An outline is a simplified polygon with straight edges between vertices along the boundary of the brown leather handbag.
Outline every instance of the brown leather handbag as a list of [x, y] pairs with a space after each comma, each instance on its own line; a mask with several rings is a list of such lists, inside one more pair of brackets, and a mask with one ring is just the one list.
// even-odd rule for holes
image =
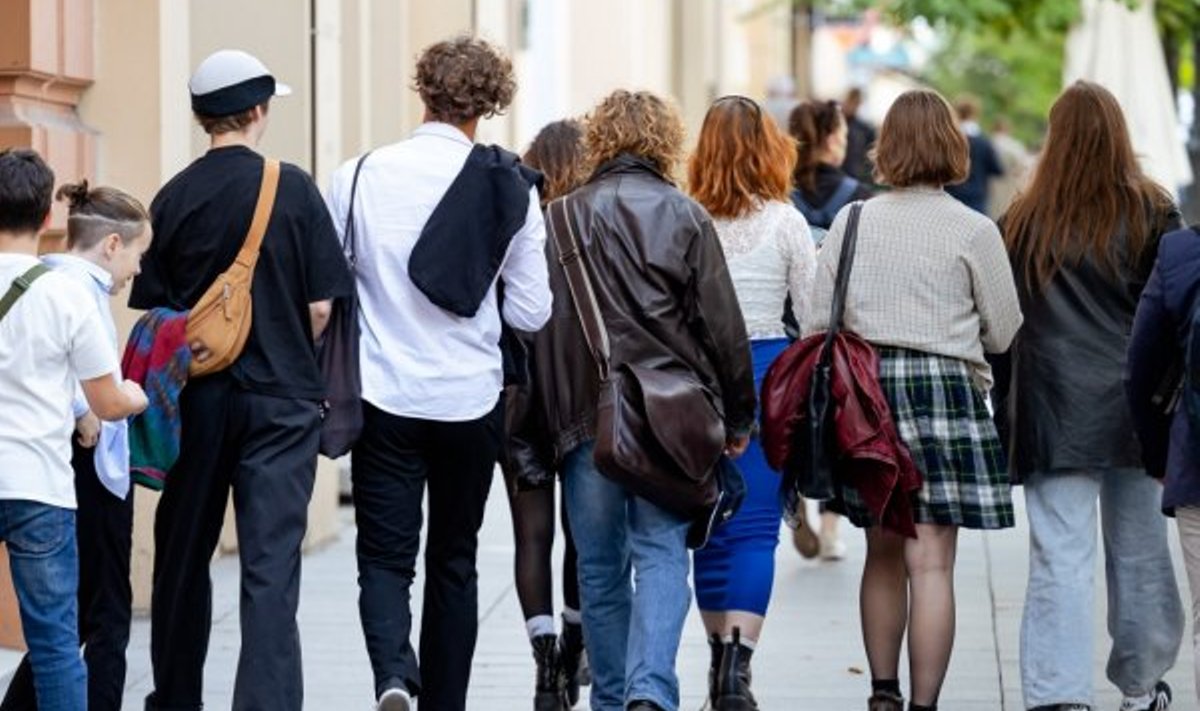
[[563, 198], [552, 203], [547, 210], [571, 296], [589, 348], [599, 368], [601, 380], [594, 459], [599, 471], [632, 493], [678, 515], [694, 520], [710, 519], [723, 494], [716, 473], [725, 445], [725, 426], [709, 392], [694, 374], [682, 368], [653, 368], [633, 363], [611, 364], [608, 335], [592, 284], [580, 254], [579, 244]]
[[200, 345], [211, 353], [203, 362], [193, 358], [189, 367], [189, 376], [194, 377], [206, 375], [226, 369], [236, 361], [245, 346], [252, 322], [251, 288], [261, 246], [274, 205], [280, 173], [280, 163], [275, 160], [265, 160], [263, 174], [256, 207], [246, 239], [231, 266], [217, 277], [189, 312], [186, 332], [187, 342], [194, 347]]

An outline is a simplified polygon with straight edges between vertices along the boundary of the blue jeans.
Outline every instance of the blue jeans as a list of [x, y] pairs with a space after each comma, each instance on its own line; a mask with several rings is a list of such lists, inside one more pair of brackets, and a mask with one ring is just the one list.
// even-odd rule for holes
[[685, 539], [690, 522], [631, 494], [596, 471], [592, 443], [574, 448], [563, 461], [564, 483], [568, 511], [578, 553], [578, 569], [585, 641], [593, 676], [591, 703], [592, 711], [622, 711], [631, 701], [650, 701], [669, 711], [679, 708], [679, 689], [675, 669], [676, 656], [691, 597], [688, 581], [689, 563]]
[[1097, 509], [1104, 546], [1108, 604], [1108, 631], [1113, 641], [1106, 671], [1109, 680], [1127, 697], [1147, 694], [1175, 662], [1184, 631], [1184, 614], [1168, 547], [1166, 518], [1160, 512], [1162, 486], [1137, 469], [1115, 469], [1090, 472], [1060, 472], [1027, 476], [1025, 492], [1031, 543], [1029, 578], [1021, 632], [1020, 659], [1025, 707], [1059, 704], [1093, 704], [1093, 660], [1094, 568], [1097, 549]]
[[74, 511], [36, 502], [20, 500], [1, 500], [0, 505], [0, 537], [7, 545], [10, 558], [10, 568], [19, 605], [21, 621], [33, 672], [37, 703], [40, 711], [82, 711], [86, 709], [86, 671], [79, 651], [77, 590], [78, 582], [78, 563]]

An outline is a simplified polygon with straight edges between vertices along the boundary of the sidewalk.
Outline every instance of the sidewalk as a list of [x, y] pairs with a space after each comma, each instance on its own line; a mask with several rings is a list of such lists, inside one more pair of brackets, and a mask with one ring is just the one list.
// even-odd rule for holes
[[[857, 624], [857, 584], [864, 549], [859, 533], [847, 527], [848, 559], [835, 565], [802, 561], [792, 550], [786, 537], [779, 549], [775, 592], [766, 632], [755, 656], [755, 687], [762, 709], [863, 710], [869, 682]], [[1018, 633], [1026, 574], [1027, 534], [1023, 528], [998, 534], [963, 533], [957, 575], [959, 609], [957, 644], [940, 706], [947, 711], [1019, 711]], [[371, 710], [372, 681], [358, 620], [352, 511], [343, 509], [345, 525], [337, 542], [306, 557], [300, 618], [305, 658], [306, 708], [318, 711]], [[481, 624], [469, 702], [469, 709], [529, 709], [534, 670], [511, 575], [513, 549], [508, 508], [498, 479], [490, 500], [479, 551]], [[239, 641], [237, 613], [238, 561], [229, 557], [213, 564], [214, 624], [206, 680], [206, 709], [229, 709]], [[697, 710], [703, 702], [708, 651], [694, 606], [677, 664], [684, 695], [683, 709]], [[151, 686], [148, 653], [149, 621], [136, 619], [129, 654], [129, 673], [125, 710], [139, 710]], [[1102, 591], [1097, 595], [1095, 671], [1099, 708], [1116, 710], [1120, 699], [1103, 678], [1106, 646]], [[1175, 710], [1195, 710], [1189, 633], [1179, 661], [1168, 678], [1176, 693]], [[420, 576], [414, 592], [414, 610], [420, 613]]]

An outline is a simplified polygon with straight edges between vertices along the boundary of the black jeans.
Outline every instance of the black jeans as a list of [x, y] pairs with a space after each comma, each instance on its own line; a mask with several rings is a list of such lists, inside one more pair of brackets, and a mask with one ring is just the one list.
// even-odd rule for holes
[[151, 657], [155, 690], [146, 699], [146, 711], [197, 711], [202, 708], [203, 669], [208, 647], [212, 613], [210, 561], [219, 539], [229, 494], [232, 487], [242, 576], [240, 595], [241, 645], [232, 706], [237, 711], [300, 711], [303, 704], [301, 650], [296, 615], [300, 592], [301, 544], [307, 525], [307, 511], [315, 476], [320, 420], [316, 402], [266, 396], [239, 389], [226, 376], [218, 374], [190, 382], [181, 396], [183, 435], [179, 460], [169, 474], [155, 519], [155, 560], [152, 599]]
[[[422, 708], [440, 711], [464, 710], [479, 620], [476, 561], [477, 539], [503, 434], [503, 401], [488, 416], [469, 422], [438, 422], [393, 416], [364, 402], [365, 428], [352, 456], [353, 497], [356, 510], [361, 618], [378, 694], [388, 687], [402, 685], [418, 696]], [[410, 593], [420, 541], [423, 493], [428, 485], [429, 521], [426, 541], [424, 597], [419, 662], [410, 642], [412, 623]]]
[[[126, 651], [130, 635], [132, 592], [130, 580], [130, 563], [132, 547], [133, 503], [132, 488], [124, 500], [119, 499], [106, 489], [98, 478], [94, 461], [94, 449], [84, 448], [73, 441], [72, 466], [74, 470], [77, 503], [76, 532], [79, 556], [79, 635], [88, 672], [88, 708], [92, 711], [120, 711], [126, 676]], [[1, 706], [0, 711], [37, 711], [31, 665], [26, 654], [15, 672]]]

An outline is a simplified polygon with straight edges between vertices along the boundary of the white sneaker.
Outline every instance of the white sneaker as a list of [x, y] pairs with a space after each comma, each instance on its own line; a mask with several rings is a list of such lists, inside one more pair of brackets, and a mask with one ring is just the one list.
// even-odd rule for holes
[[399, 688], [389, 688], [379, 698], [376, 707], [376, 711], [413, 711], [415, 707], [412, 697], [406, 690]]
[[835, 536], [821, 536], [820, 541], [820, 550], [819, 554], [821, 559], [827, 561], [837, 561], [841, 560], [845, 557], [847, 550], [846, 544]]

